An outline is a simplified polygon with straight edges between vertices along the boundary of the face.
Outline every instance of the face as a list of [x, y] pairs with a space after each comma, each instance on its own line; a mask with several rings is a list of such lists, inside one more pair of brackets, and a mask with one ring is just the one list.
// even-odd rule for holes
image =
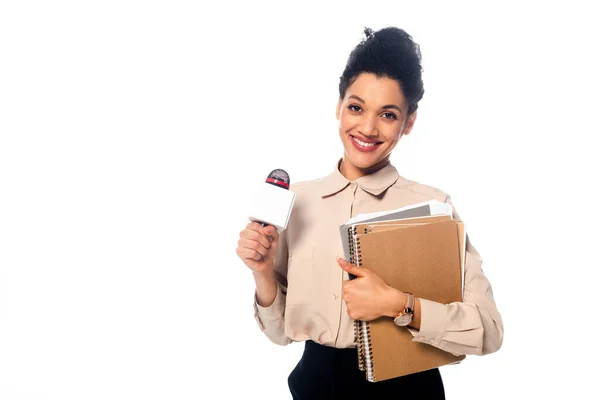
[[367, 73], [361, 73], [347, 90], [345, 96], [338, 103], [336, 116], [339, 121], [339, 134], [344, 147], [344, 155], [340, 171], [348, 180], [353, 180], [376, 171], [387, 164], [392, 151], [402, 136], [410, 133], [416, 118], [416, 111], [408, 117], [407, 112], [408, 105], [399, 84], [396, 80]]

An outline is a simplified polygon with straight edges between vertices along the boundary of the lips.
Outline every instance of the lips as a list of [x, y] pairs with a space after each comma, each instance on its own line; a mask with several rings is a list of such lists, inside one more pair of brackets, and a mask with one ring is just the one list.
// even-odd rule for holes
[[372, 152], [379, 148], [382, 143], [382, 142], [375, 141], [371, 140], [360, 139], [357, 137], [350, 135], [349, 135], [352, 143], [356, 149], [362, 152]]

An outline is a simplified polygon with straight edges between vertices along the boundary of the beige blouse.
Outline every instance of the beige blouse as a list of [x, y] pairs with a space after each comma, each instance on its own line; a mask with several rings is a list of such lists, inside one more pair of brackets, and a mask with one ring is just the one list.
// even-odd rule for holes
[[[269, 339], [277, 344], [285, 345], [295, 341], [311, 340], [324, 345], [340, 348], [354, 347], [353, 321], [348, 315], [346, 305], [341, 296], [343, 280], [348, 279], [348, 274], [340, 268], [336, 261], [337, 256], [344, 257], [339, 227], [350, 218], [359, 214], [393, 209], [433, 199], [450, 203], [450, 197], [438, 189], [402, 178], [392, 164], [350, 183], [336, 168], [329, 176], [321, 179], [293, 184], [291, 188], [297, 196], [287, 229], [280, 236], [280, 244], [275, 261], [275, 273], [279, 289], [273, 304], [265, 308], [254, 302], [255, 316], [259, 326]], [[467, 234], [467, 246], [463, 302], [443, 304], [421, 298], [421, 330], [410, 329], [415, 341], [429, 344], [454, 354], [488, 354], [500, 349], [503, 338], [503, 324], [494, 300], [491, 285], [481, 270], [482, 258], [471, 244]], [[454, 219], [460, 220], [454, 208]]]

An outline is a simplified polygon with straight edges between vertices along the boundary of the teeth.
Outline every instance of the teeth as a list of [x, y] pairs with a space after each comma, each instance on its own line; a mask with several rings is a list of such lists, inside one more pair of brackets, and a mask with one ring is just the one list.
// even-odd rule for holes
[[375, 143], [367, 143], [362, 141], [355, 137], [354, 140], [360, 144], [361, 146], [366, 147], [371, 147], [375, 145]]

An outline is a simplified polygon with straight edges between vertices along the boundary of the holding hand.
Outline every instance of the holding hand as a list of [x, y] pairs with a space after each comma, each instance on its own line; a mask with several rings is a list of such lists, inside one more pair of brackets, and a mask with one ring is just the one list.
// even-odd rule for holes
[[257, 222], [251, 222], [240, 233], [236, 253], [249, 268], [256, 274], [268, 274], [272, 273], [274, 260], [279, 241], [279, 235], [276, 229], [271, 225], [264, 227]]
[[355, 320], [370, 321], [378, 318], [382, 316], [388, 316], [393, 317], [396, 309], [403, 303], [404, 294], [400, 291], [387, 285], [376, 273], [364, 267], [358, 267], [339, 257], [337, 260], [340, 267], [349, 273], [356, 276], [356, 279], [342, 282], [343, 294], [342, 298], [346, 302], [349, 316]]

